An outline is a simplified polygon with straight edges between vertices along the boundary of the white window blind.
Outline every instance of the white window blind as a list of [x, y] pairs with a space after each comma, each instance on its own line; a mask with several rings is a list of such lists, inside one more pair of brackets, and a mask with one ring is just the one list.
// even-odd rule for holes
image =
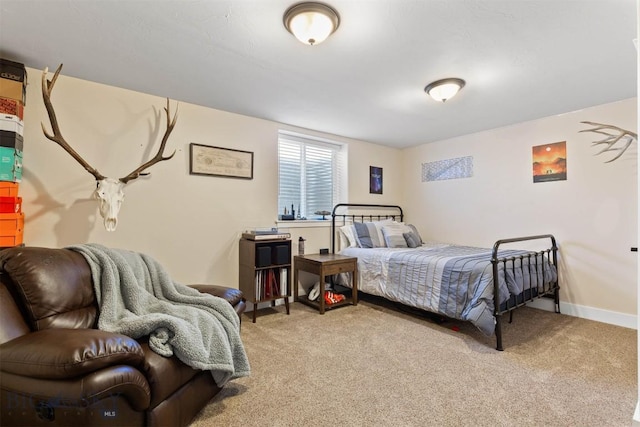
[[330, 211], [341, 199], [343, 185], [342, 179], [347, 174], [343, 171], [346, 165], [344, 150], [342, 145], [305, 137], [301, 135], [280, 132], [278, 148], [279, 178], [278, 214], [283, 215], [285, 208], [290, 215], [292, 206], [296, 212], [296, 216], [304, 217], [308, 219], [317, 218], [316, 211]]

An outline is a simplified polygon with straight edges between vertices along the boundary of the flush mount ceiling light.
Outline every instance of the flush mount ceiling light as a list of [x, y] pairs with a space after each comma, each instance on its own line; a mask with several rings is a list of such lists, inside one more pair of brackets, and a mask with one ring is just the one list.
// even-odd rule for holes
[[431, 96], [434, 100], [444, 102], [456, 95], [460, 89], [462, 89], [465, 85], [465, 81], [458, 78], [448, 78], [444, 79], [438, 80], [431, 83], [424, 88], [425, 92]]
[[325, 4], [316, 2], [306, 2], [296, 4], [291, 7], [285, 12], [283, 20], [285, 28], [299, 40], [304, 43], [310, 45], [318, 44], [322, 42], [338, 28], [340, 21], [338, 13], [331, 7]]

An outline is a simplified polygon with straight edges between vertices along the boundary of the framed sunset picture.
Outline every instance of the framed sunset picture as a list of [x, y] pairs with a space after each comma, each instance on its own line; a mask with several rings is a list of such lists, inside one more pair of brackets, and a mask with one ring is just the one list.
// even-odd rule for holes
[[567, 180], [567, 166], [566, 141], [564, 141], [532, 147], [533, 183]]

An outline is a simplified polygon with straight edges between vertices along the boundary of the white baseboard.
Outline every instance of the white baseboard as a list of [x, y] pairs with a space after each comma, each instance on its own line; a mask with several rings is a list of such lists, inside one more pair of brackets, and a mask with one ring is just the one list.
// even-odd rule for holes
[[[562, 314], [583, 318], [633, 329], [637, 329], [637, 316], [629, 314], [622, 313], [569, 303], [560, 301], [560, 310]], [[539, 309], [550, 311], [554, 311], [554, 303], [552, 299], [541, 298], [527, 304], [528, 306]]]
[[630, 424], [634, 427], [640, 426], [640, 401], [639, 401], [636, 406], [635, 411], [633, 417], [632, 424]]

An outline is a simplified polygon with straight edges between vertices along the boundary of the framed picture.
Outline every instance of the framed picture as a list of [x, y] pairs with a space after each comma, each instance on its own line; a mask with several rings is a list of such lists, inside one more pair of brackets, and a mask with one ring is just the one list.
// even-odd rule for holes
[[370, 166], [370, 193], [375, 194], [383, 194], [383, 169], [380, 167]]
[[567, 162], [566, 141], [563, 141], [544, 145], [536, 146], [532, 147], [532, 155], [533, 183], [567, 180]]
[[197, 175], [207, 175], [246, 179], [253, 179], [253, 152], [190, 143], [190, 174]]

